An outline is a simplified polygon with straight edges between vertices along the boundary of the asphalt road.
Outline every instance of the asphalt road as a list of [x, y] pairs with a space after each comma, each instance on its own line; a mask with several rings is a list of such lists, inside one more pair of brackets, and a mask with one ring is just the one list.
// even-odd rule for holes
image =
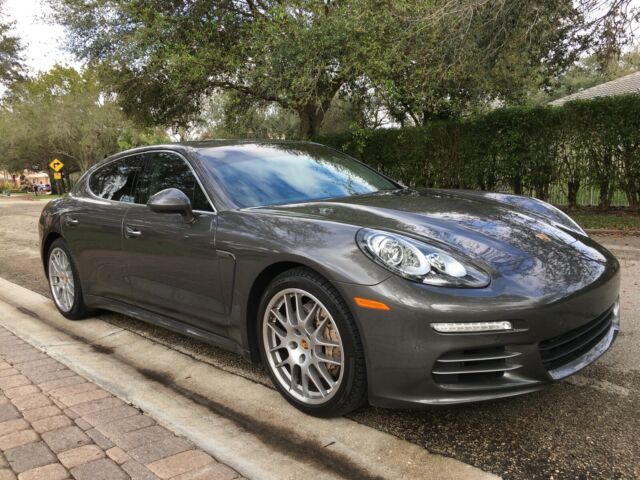
[[[640, 237], [622, 237], [608, 236], [597, 239], [610, 247], [621, 261], [623, 271], [622, 294], [622, 331], [612, 350], [594, 364], [578, 374], [543, 391], [516, 398], [466, 406], [433, 408], [421, 411], [394, 411], [366, 407], [351, 415], [354, 420], [420, 445], [432, 452], [452, 457], [508, 479], [587, 479], [640, 478], [640, 318]], [[2, 198], [0, 206], [0, 276], [39, 293], [49, 295], [39, 258], [37, 231], [37, 220], [44, 201], [26, 201]], [[267, 385], [269, 381], [261, 367], [249, 363], [238, 356], [120, 315], [105, 313], [100, 318], [188, 354], [200, 361], [215, 365], [225, 370]], [[289, 408], [283, 400], [283, 408]]]

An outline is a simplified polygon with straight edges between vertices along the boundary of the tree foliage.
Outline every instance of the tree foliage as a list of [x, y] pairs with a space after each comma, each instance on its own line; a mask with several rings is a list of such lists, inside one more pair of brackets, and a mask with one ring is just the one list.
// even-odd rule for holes
[[636, 48], [621, 54], [613, 56], [605, 60], [594, 54], [581, 58], [574, 64], [570, 66], [562, 76], [555, 79], [542, 89], [532, 92], [527, 102], [531, 104], [545, 104], [551, 101], [615, 79], [636, 72], [640, 70], [640, 49]]
[[365, 105], [367, 98], [377, 98], [398, 122], [419, 125], [480, 109], [496, 101], [519, 102], [532, 84], [544, 84], [568, 66], [579, 53], [591, 48], [600, 53], [614, 51], [626, 39], [620, 27], [637, 13], [629, 10], [630, 0], [617, 0], [604, 10], [600, 0], [330, 0], [192, 0], [188, 2], [175, 0], [51, 0], [58, 20], [71, 31], [70, 46], [78, 55], [96, 65], [118, 94], [118, 99], [126, 113], [149, 124], [188, 126], [196, 119], [209, 98], [222, 90], [233, 93], [247, 109], [276, 107], [298, 115], [300, 137], [316, 135], [336, 98], [345, 97], [353, 104]]
[[284, 139], [296, 136], [299, 126], [299, 119], [294, 113], [271, 102], [257, 102], [247, 98], [235, 92], [230, 91], [214, 95], [204, 108], [204, 112], [198, 123], [200, 123], [196, 136], [202, 139], [221, 138], [243, 138]]
[[3, 12], [4, 0], [0, 0], [0, 84], [7, 84], [20, 78], [23, 68], [22, 63], [20, 40], [10, 32], [13, 24], [5, 21]]
[[2, 161], [5, 168], [16, 171], [24, 169], [45, 169], [50, 160], [58, 156], [66, 165], [67, 171], [83, 171], [108, 155], [132, 146], [166, 140], [166, 135], [137, 129], [125, 118], [113, 97], [105, 93], [95, 75], [88, 71], [81, 73], [73, 69], [57, 66], [50, 71], [34, 78], [14, 83], [2, 102], [0, 110], [0, 129], [3, 133], [0, 143], [3, 152]]

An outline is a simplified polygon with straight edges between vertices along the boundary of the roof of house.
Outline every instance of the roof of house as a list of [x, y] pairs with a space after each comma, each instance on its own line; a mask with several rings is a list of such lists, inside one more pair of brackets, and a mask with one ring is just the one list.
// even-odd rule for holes
[[613, 96], [636, 93], [640, 93], [640, 72], [636, 72], [608, 82], [588, 88], [567, 96], [552, 101], [549, 105], [559, 106], [570, 101], [582, 99], [589, 99], [606, 96]]

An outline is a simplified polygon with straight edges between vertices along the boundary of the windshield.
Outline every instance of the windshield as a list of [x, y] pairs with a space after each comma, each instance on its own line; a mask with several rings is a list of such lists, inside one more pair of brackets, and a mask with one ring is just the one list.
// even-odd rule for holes
[[205, 166], [232, 202], [242, 208], [302, 202], [374, 193], [383, 190], [396, 190], [399, 186], [368, 167], [348, 156], [320, 145], [302, 144], [251, 144], [203, 149], [199, 152]]

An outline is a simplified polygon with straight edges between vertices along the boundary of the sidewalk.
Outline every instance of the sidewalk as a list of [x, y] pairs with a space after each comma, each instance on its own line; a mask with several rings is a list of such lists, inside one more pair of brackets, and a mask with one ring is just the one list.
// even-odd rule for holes
[[0, 326], [0, 452], [0, 480], [121, 480], [173, 479], [178, 480], [228, 480], [240, 478], [238, 473], [159, 425], [152, 419], [23, 341]]

